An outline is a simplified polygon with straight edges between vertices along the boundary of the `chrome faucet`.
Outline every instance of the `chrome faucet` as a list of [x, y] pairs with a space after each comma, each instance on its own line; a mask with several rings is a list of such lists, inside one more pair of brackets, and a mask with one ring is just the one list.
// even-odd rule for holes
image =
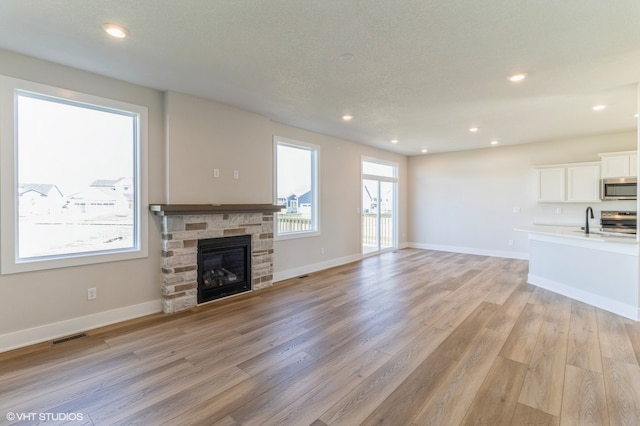
[[588, 206], [586, 210], [586, 214], [584, 232], [585, 234], [589, 234], [590, 233], [589, 228], [589, 212], [590, 214], [590, 218], [593, 219], [594, 217], [594, 215], [592, 207]]

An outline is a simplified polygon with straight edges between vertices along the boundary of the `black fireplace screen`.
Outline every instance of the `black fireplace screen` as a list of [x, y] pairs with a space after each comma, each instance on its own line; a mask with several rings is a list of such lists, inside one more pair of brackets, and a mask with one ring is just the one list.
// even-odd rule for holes
[[201, 303], [250, 290], [251, 235], [246, 235], [229, 237], [198, 240], [198, 303]]

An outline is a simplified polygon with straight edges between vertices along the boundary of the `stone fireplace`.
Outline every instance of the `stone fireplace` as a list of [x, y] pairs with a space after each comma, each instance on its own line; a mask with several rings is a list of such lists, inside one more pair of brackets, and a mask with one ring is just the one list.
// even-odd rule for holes
[[[229, 237], [244, 236], [250, 241], [249, 273], [248, 282], [250, 286], [248, 291], [261, 289], [273, 285], [273, 239], [274, 213], [281, 210], [281, 206], [254, 204], [242, 204], [240, 205], [151, 205], [150, 210], [155, 214], [162, 217], [162, 308], [164, 313], [173, 313], [192, 308], [198, 304], [198, 247], [204, 241]], [[233, 275], [239, 275], [233, 272], [228, 272]]]

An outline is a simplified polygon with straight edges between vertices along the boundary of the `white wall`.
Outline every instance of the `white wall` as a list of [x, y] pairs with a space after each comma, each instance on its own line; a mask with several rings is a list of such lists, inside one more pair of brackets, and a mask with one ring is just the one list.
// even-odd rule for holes
[[[141, 259], [0, 276], [0, 350], [40, 340], [59, 336], [123, 319], [157, 311], [159, 307], [160, 287], [160, 232], [155, 221], [149, 222], [149, 257]], [[0, 50], [0, 74], [144, 106], [148, 108], [149, 120], [148, 161], [149, 199], [153, 202], [161, 201], [164, 193], [164, 151], [163, 98], [161, 92], [5, 51]], [[97, 288], [98, 299], [87, 302], [87, 290], [90, 286]]]
[[[167, 146], [167, 202], [174, 204], [194, 204], [215, 203], [222, 204], [245, 203], [272, 203], [273, 184], [272, 173], [272, 139], [270, 131], [270, 120], [263, 116], [214, 101], [168, 91], [165, 97], [166, 104]], [[213, 171], [217, 168], [220, 172], [220, 177], [214, 178]], [[239, 171], [239, 179], [233, 179], [233, 170]]]
[[[536, 223], [583, 224], [587, 205], [582, 203], [536, 203], [535, 166], [576, 162], [599, 161], [598, 153], [631, 150], [636, 150], [636, 132], [626, 132], [520, 145], [496, 147], [477, 150], [409, 157], [409, 239], [411, 246], [520, 258], [526, 258], [528, 250], [527, 234], [513, 231], [514, 227]], [[636, 204], [632, 201], [592, 203], [596, 216], [594, 223], [599, 224], [599, 211], [619, 209], [635, 210]], [[513, 213], [514, 207], [520, 207], [520, 213]], [[562, 214], [556, 214], [557, 207], [562, 209]], [[514, 245], [509, 247], [509, 240], [513, 240]]]

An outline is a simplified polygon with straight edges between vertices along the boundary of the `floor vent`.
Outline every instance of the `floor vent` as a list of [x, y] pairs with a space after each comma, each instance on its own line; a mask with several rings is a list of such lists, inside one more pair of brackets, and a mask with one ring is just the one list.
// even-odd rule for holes
[[73, 340], [88, 336], [84, 333], [80, 333], [80, 334], [70, 336], [56, 340], [52, 341], [53, 345], [55, 345], [67, 342]]

